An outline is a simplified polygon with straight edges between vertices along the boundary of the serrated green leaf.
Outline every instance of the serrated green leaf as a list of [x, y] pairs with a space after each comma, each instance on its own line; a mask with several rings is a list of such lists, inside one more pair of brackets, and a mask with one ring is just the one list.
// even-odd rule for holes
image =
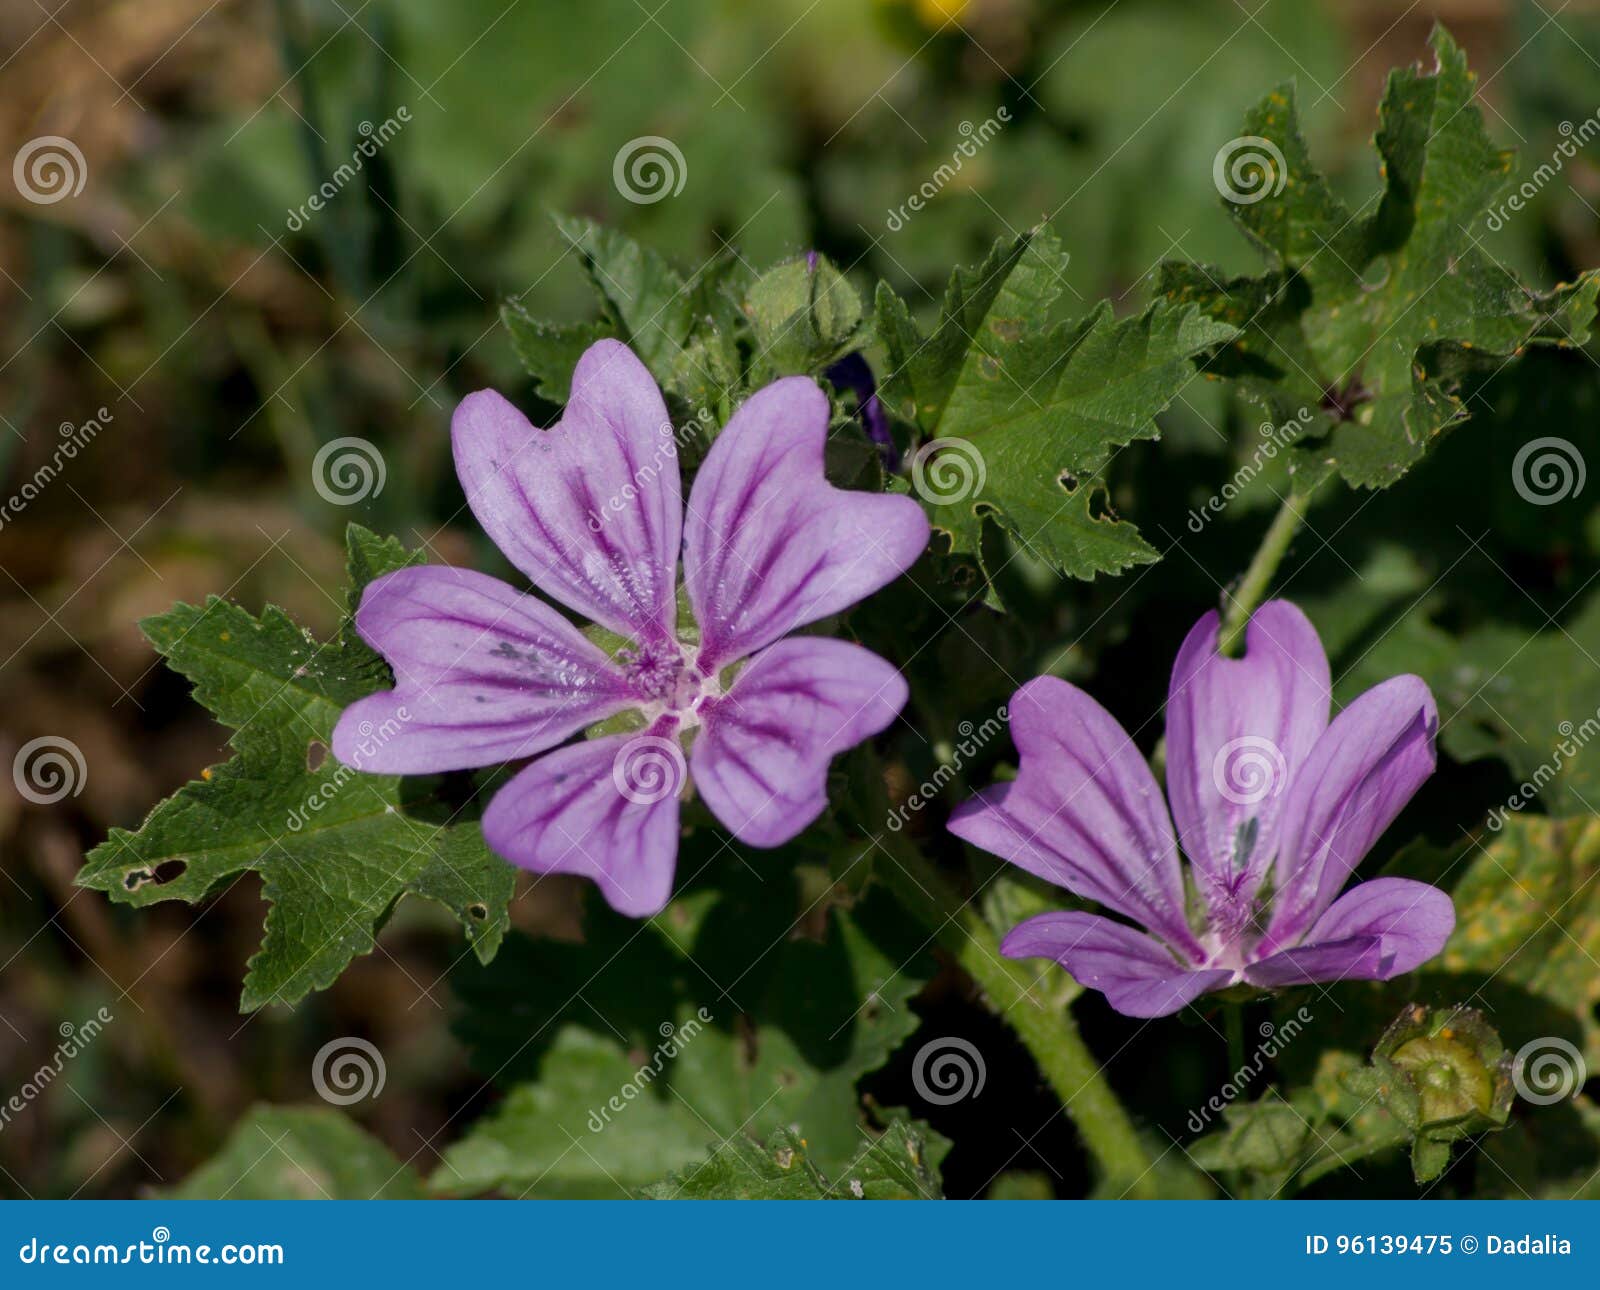
[[1265, 277], [1232, 279], [1199, 265], [1166, 266], [1160, 287], [1171, 301], [1201, 304], [1211, 316], [1242, 327], [1241, 335], [1220, 356], [1214, 371], [1236, 377], [1279, 418], [1297, 409], [1324, 410], [1331, 431], [1316, 452], [1353, 485], [1384, 488], [1418, 461], [1442, 431], [1468, 414], [1459, 392], [1461, 374], [1481, 359], [1499, 360], [1535, 343], [1582, 344], [1593, 320], [1600, 283], [1592, 272], [1545, 295], [1533, 292], [1477, 245], [1496, 196], [1506, 184], [1513, 155], [1493, 147], [1473, 101], [1475, 80], [1461, 51], [1442, 27], [1434, 32], [1435, 67], [1401, 69], [1391, 73], [1376, 141], [1386, 180], [1380, 200], [1352, 212], [1336, 197], [1316, 167], [1300, 133], [1293, 85], [1279, 87], [1247, 113], [1240, 138], [1225, 146], [1217, 162], [1256, 160], [1256, 185], [1235, 187], [1228, 211], [1270, 262]]
[[424, 1193], [415, 1172], [342, 1113], [327, 1107], [278, 1107], [258, 1104], [237, 1123], [218, 1153], [167, 1194], [176, 1199], [235, 1200], [316, 1199], [354, 1200], [419, 1199]]
[[931, 336], [923, 340], [892, 292], [879, 291], [879, 326], [894, 367], [884, 384], [902, 411], [913, 411], [930, 444], [913, 463], [913, 486], [956, 553], [980, 554], [983, 520], [991, 515], [1034, 556], [1060, 571], [1083, 579], [1153, 561], [1157, 555], [1136, 529], [1110, 515], [1101, 474], [1115, 451], [1133, 441], [1158, 437], [1155, 418], [1195, 374], [1192, 358], [1236, 333], [1196, 308], [1161, 302], [1137, 316], [1117, 321], [1106, 302], [1079, 321], [1051, 326], [1049, 319], [1063, 285], [1066, 256], [1053, 232], [1043, 226], [1009, 248], [998, 247], [978, 270], [957, 274], [947, 293], [944, 314]]
[[510, 336], [513, 349], [535, 382], [536, 393], [553, 403], [564, 404], [569, 397], [572, 372], [583, 352], [597, 341], [615, 335], [615, 328], [610, 322], [600, 321], [567, 324], [547, 323], [534, 318], [520, 301], [507, 301], [501, 307], [501, 319]]
[[596, 291], [604, 302], [607, 321], [614, 333], [634, 350], [660, 383], [665, 383], [693, 328], [692, 301], [683, 278], [662, 256], [621, 233], [585, 218], [555, 215], [557, 229], [577, 253]]
[[719, 1145], [704, 1161], [643, 1189], [643, 1198], [660, 1200], [771, 1199], [794, 1200], [830, 1200], [941, 1199], [939, 1177], [928, 1161], [923, 1133], [902, 1121], [896, 1121], [878, 1138], [865, 1137], [856, 1158], [829, 1176], [815, 1166], [801, 1131], [779, 1128], [763, 1144], [741, 1133]]
[[[155, 807], [136, 832], [117, 829], [87, 856], [76, 882], [138, 907], [163, 900], [199, 901], [227, 881], [251, 870], [260, 874], [269, 907], [263, 943], [249, 964], [240, 1003], [246, 1012], [270, 1002], [291, 1003], [332, 983], [354, 957], [372, 951], [377, 933], [402, 895], [415, 894], [443, 904], [457, 916], [480, 959], [492, 959], [506, 928], [513, 870], [486, 849], [476, 822], [452, 822], [452, 812], [432, 795], [433, 781], [362, 774], [339, 764], [328, 749], [334, 725], [344, 706], [391, 683], [386, 666], [347, 625], [333, 640], [322, 644], [271, 606], [259, 616], [214, 597], [201, 606], [180, 605], [141, 624], [171, 666], [194, 682], [196, 699], [234, 731], [228, 742], [237, 755]], [[415, 561], [399, 544], [352, 526], [349, 543], [353, 598], [371, 577]]]

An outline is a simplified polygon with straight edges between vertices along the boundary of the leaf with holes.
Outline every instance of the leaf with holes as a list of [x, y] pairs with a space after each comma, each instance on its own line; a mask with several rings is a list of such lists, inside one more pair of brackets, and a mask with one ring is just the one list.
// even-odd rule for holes
[[1161, 290], [1174, 303], [1201, 305], [1210, 316], [1239, 328], [1239, 336], [1219, 352], [1210, 370], [1237, 380], [1281, 422], [1305, 410], [1316, 414], [1324, 439], [1313, 452], [1352, 485], [1385, 488], [1417, 462], [1445, 429], [1466, 417], [1465, 377], [1535, 344], [1582, 345], [1593, 321], [1600, 281], [1592, 271], [1544, 295], [1533, 291], [1481, 247], [1511, 173], [1513, 155], [1494, 147], [1473, 102], [1475, 79], [1449, 33], [1438, 27], [1433, 36], [1436, 65], [1391, 72], [1375, 143], [1383, 163], [1384, 188], [1353, 212], [1340, 200], [1314, 164], [1299, 129], [1294, 88], [1284, 84], [1247, 113], [1242, 134], [1218, 152], [1215, 174], [1233, 219], [1270, 262], [1265, 276], [1232, 279], [1201, 264], [1164, 265]]
[[[259, 616], [214, 597], [201, 607], [181, 604], [141, 625], [172, 667], [193, 681], [197, 700], [234, 731], [228, 742], [237, 755], [157, 806], [136, 832], [117, 829], [87, 856], [76, 882], [137, 907], [172, 898], [195, 902], [249, 871], [259, 873], [270, 904], [262, 946], [250, 961], [240, 1005], [247, 1012], [270, 1002], [290, 1003], [333, 982], [354, 957], [372, 951], [377, 933], [401, 896], [412, 893], [443, 904], [457, 916], [480, 960], [492, 959], [506, 928], [513, 870], [486, 849], [476, 822], [458, 820], [437, 794], [437, 780], [362, 774], [335, 761], [328, 749], [334, 722], [348, 703], [391, 684], [386, 666], [346, 624], [334, 639], [322, 644], [274, 607]], [[352, 605], [371, 578], [417, 560], [398, 545], [352, 525], [349, 536]]]
[[1076, 322], [1050, 322], [1063, 286], [1067, 255], [1047, 226], [998, 247], [978, 269], [956, 271], [937, 326], [924, 336], [892, 289], [881, 285], [877, 297], [877, 328], [890, 357], [884, 387], [892, 409], [921, 430], [925, 444], [912, 461], [912, 486], [957, 553], [980, 555], [983, 519], [990, 516], [1033, 554], [1061, 572], [1084, 579], [1154, 561], [1158, 555], [1133, 526], [1108, 513], [1104, 472], [1115, 452], [1135, 440], [1157, 438], [1156, 417], [1196, 375], [1194, 358], [1235, 335], [1234, 326], [1214, 320], [1195, 307], [1162, 301], [1134, 317], [1116, 319], [1107, 301]]

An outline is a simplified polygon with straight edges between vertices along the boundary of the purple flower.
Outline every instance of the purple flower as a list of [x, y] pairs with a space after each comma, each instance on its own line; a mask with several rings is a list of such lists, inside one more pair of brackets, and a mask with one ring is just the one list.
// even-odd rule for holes
[[1412, 675], [1392, 677], [1358, 697], [1330, 723], [1330, 665], [1305, 614], [1285, 600], [1263, 604], [1248, 624], [1245, 656], [1232, 660], [1217, 653], [1218, 615], [1210, 612], [1189, 632], [1174, 664], [1167, 704], [1167, 782], [1171, 818], [1149, 766], [1122, 727], [1086, 693], [1058, 678], [1041, 677], [1020, 688], [1009, 707], [1020, 768], [1014, 783], [992, 786], [954, 812], [949, 826], [958, 836], [1143, 927], [1080, 911], [1045, 913], [1014, 927], [1001, 946], [1007, 957], [1050, 957], [1130, 1017], [1172, 1014], [1203, 993], [1243, 983], [1263, 989], [1352, 978], [1384, 980], [1411, 970], [1438, 953], [1454, 928], [1450, 897], [1430, 885], [1398, 878], [1369, 879], [1339, 897], [1345, 881], [1435, 767], [1436, 706], [1424, 682]]
[[[679, 794], [689, 774], [707, 806], [742, 843], [771, 848], [792, 839], [824, 809], [826, 771], [833, 756], [885, 728], [905, 704], [908, 686], [891, 664], [855, 644], [825, 637], [783, 637], [861, 600], [909, 568], [929, 540], [929, 523], [911, 498], [839, 491], [823, 478], [829, 400], [811, 379], [791, 376], [768, 385], [742, 405], [711, 447], [683, 506], [673, 427], [655, 381], [626, 345], [603, 340], [584, 353], [573, 374], [571, 399], [557, 427], [540, 432], [493, 390], [472, 393], [457, 408], [451, 429], [456, 467], [473, 513], [507, 558], [547, 596], [629, 642], [612, 657], [550, 606], [482, 573], [437, 566], [407, 568], [375, 580], [365, 591], [355, 626], [395, 670], [396, 688], [361, 699], [344, 711], [333, 736], [334, 755], [367, 772], [409, 774], [486, 767], [543, 754], [498, 790], [482, 816], [485, 840], [496, 853], [533, 872], [572, 872], [594, 879], [613, 908], [635, 917], [656, 913], [671, 894], [679, 836]], [[643, 728], [557, 746], [579, 731], [629, 711]], [[680, 546], [684, 591], [695, 624], [679, 623]]]

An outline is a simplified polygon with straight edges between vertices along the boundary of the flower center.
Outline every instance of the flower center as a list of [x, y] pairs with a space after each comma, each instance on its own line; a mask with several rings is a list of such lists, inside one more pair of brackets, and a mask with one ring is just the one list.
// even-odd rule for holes
[[665, 638], [645, 642], [638, 649], [623, 649], [617, 656], [625, 674], [648, 706], [647, 710], [651, 715], [670, 712], [687, 716], [717, 690], [713, 678], [704, 677], [696, 666], [691, 665], [677, 642]]

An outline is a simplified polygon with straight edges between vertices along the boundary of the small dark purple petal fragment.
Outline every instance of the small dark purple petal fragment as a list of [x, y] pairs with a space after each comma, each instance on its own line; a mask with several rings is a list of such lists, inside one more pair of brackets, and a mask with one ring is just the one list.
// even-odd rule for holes
[[671, 639], [676, 621], [675, 577], [683, 518], [675, 434], [657, 385], [638, 358], [622, 343], [605, 339], [586, 350], [574, 370], [571, 398], [558, 425], [547, 431], [536, 430], [507, 400], [489, 389], [471, 394], [457, 407], [451, 428], [457, 471], [475, 517], [506, 557], [547, 595], [614, 632], [638, 640]]
[[1192, 970], [1177, 961], [1170, 950], [1156, 938], [1102, 916], [1072, 911], [1042, 914], [1017, 925], [1002, 942], [1001, 952], [1011, 958], [1046, 957], [1060, 963], [1079, 983], [1104, 993], [1109, 1003], [1125, 1015], [1149, 1019], [1175, 1013], [1206, 991], [1225, 986], [1233, 974], [1224, 969]]
[[739, 408], [706, 455], [691, 492], [684, 527], [683, 560], [685, 586], [701, 633], [700, 665], [709, 672], [749, 655], [798, 628], [855, 604], [908, 570], [926, 546], [931, 532], [922, 507], [911, 498], [836, 489], [825, 481], [823, 459], [829, 414], [828, 397], [807, 377], [787, 377], [762, 388]]
[[595, 881], [610, 906], [627, 917], [647, 917], [659, 912], [670, 899], [678, 849], [680, 792], [684, 784], [684, 761], [669, 725], [638, 735], [616, 735], [584, 741], [552, 752], [522, 770], [496, 793], [485, 811], [481, 826], [490, 849], [519, 867], [539, 874], [570, 873]]
[[826, 376], [837, 391], [854, 393], [864, 430], [871, 441], [879, 447], [886, 469], [896, 473], [900, 468], [900, 455], [892, 435], [887, 415], [878, 396], [875, 378], [865, 357], [858, 352], [852, 352], [826, 369]]
[[339, 761], [368, 773], [419, 774], [496, 765], [541, 753], [585, 727], [633, 706], [638, 700], [619, 669], [555, 610], [487, 575], [449, 566], [405, 568], [375, 580], [366, 589], [354, 622], [363, 639], [386, 658], [395, 674], [396, 688], [371, 695], [345, 708], [334, 730], [332, 749]]
[[1276, 873], [1277, 888], [1267, 940], [1276, 946], [1297, 943], [1332, 902], [1358, 864], [1435, 768], [1438, 718], [1433, 696], [1419, 677], [1404, 675], [1388, 679], [1362, 694], [1334, 719], [1312, 750], [1288, 793]]
[[693, 746], [691, 763], [695, 787], [714, 814], [742, 843], [771, 848], [789, 841], [814, 820], [826, 806], [825, 782], [832, 757], [885, 729], [905, 705], [909, 688], [900, 673], [885, 660], [853, 643], [827, 638], [795, 638], [778, 642], [756, 657], [738, 676], [728, 693], [703, 710], [704, 725]]
[[1185, 921], [1182, 879], [1174, 836], [1163, 797], [1146, 760], [1117, 721], [1086, 693], [1060, 678], [1041, 676], [1017, 691], [1009, 707], [1013, 737], [1021, 758], [1015, 782], [986, 790], [954, 811], [948, 826], [954, 834], [1044, 879], [1135, 920], [1198, 961], [1201, 952]]

